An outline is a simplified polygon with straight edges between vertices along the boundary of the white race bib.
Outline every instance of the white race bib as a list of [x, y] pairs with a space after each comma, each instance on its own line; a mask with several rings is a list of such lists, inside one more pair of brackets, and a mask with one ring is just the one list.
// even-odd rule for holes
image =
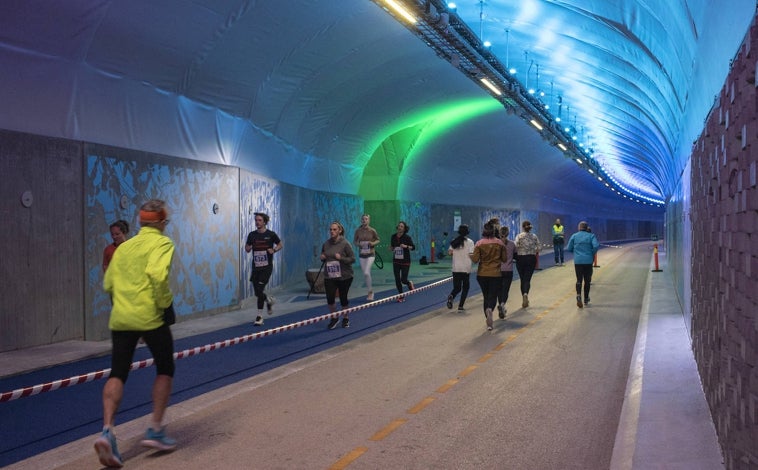
[[339, 261], [328, 261], [325, 265], [327, 278], [333, 279], [341, 277], [341, 266]]
[[359, 253], [363, 255], [367, 255], [371, 253], [371, 247], [369, 242], [360, 242], [360, 248]]
[[264, 267], [269, 265], [268, 258], [268, 254], [266, 250], [262, 251], [253, 251], [253, 263], [255, 267]]
[[404, 257], [404, 249], [398, 246], [394, 248], [394, 258], [397, 259], [403, 259]]

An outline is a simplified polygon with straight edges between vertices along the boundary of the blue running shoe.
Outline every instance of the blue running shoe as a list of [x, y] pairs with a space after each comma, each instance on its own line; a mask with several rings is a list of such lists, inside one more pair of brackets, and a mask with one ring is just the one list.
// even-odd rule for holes
[[94, 444], [94, 447], [101, 464], [107, 467], [114, 468], [121, 468], [123, 464], [121, 457], [118, 451], [116, 439], [110, 429], [104, 429], [101, 436], [97, 438]]
[[141, 442], [143, 446], [152, 448], [163, 451], [170, 451], [176, 449], [176, 441], [165, 434], [165, 427], [156, 432], [152, 428], [148, 428], [144, 438]]

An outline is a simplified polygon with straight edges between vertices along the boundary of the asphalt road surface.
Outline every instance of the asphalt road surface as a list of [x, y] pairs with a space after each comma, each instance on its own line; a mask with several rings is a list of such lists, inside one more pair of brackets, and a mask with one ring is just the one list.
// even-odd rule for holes
[[[649, 266], [649, 246], [633, 245], [603, 250], [602, 267], [594, 271], [590, 307], [576, 308], [573, 265], [546, 269], [534, 275], [529, 308], [522, 309], [518, 280], [512, 285], [506, 321], [495, 319], [495, 331], [487, 332], [479, 294], [468, 301], [466, 314], [442, 307], [424, 315], [183, 402], [169, 409], [169, 433], [179, 441], [179, 449], [167, 454], [143, 450], [138, 444], [148, 418], [118, 424], [116, 431], [126, 468], [183, 470], [217, 468], [284, 469], [602, 469], [609, 468]], [[63, 469], [98, 468], [90, 437], [58, 450]]]

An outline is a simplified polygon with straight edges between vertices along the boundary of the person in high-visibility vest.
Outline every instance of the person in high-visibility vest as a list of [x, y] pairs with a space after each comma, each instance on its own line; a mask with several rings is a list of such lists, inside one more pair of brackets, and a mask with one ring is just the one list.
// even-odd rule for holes
[[564, 265], [564, 250], [565, 238], [564, 234], [565, 230], [565, 226], [562, 225], [560, 219], [556, 219], [555, 223], [552, 227], [552, 232], [554, 253], [554, 257], [555, 265], [562, 266]]

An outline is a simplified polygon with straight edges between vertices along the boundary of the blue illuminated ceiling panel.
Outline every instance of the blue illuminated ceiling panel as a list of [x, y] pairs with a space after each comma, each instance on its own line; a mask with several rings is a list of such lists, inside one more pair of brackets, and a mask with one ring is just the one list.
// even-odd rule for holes
[[755, 13], [755, 2], [748, 0], [729, 2], [729, 6], [717, 1], [625, 1], [603, 0], [545, 1], [473, 0], [451, 3], [435, 2], [439, 10], [465, 22], [475, 33], [483, 45], [503, 63], [528, 92], [533, 92], [570, 131], [621, 184], [640, 193], [657, 198], [667, 198], [679, 179], [692, 143], [701, 130], [703, 121], [727, 73], [729, 64]]

